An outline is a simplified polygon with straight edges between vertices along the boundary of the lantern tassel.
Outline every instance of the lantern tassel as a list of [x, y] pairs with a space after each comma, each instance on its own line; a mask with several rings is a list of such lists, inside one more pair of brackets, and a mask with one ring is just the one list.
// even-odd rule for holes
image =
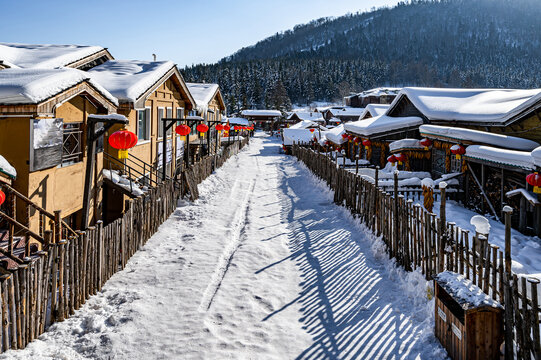
[[535, 187], [533, 189], [534, 193], [539, 194], [541, 194], [541, 187], [537, 186], [533, 186]]
[[430, 149], [428, 147], [424, 147], [424, 150], [427, 151]]
[[118, 158], [122, 160], [123, 159], [127, 159], [128, 157], [128, 150], [119, 150], [118, 154]]
[[457, 160], [461, 160], [461, 155], [459, 154], [457, 154], [456, 157]]

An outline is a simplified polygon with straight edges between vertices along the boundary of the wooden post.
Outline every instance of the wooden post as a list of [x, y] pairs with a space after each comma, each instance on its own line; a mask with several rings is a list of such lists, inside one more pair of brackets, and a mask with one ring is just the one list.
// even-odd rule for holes
[[2, 346], [4, 352], [8, 350], [10, 345], [9, 336], [9, 323], [8, 306], [8, 302], [7, 281], [11, 275], [3, 275], [0, 277], [1, 291], [1, 301], [2, 323]]
[[395, 257], [397, 256], [397, 251], [399, 231], [398, 228], [399, 224], [398, 209], [398, 172], [396, 169], [394, 172], [394, 190], [393, 213], [393, 229], [392, 252], [392, 256]]
[[356, 175], [358, 175], [359, 169], [359, 155], [356, 155]]
[[538, 301], [538, 291], [537, 287], [540, 282], [538, 279], [529, 277], [528, 281], [530, 284], [530, 291], [532, 302], [532, 321], [533, 343], [534, 351], [536, 359], [541, 359], [540, 332], [538, 324], [539, 324]]
[[511, 262], [512, 264], [511, 255], [511, 217], [514, 210], [509, 206], [504, 206], [503, 210], [505, 218], [505, 250], [504, 248], [505, 254], [505, 272], [511, 275]]
[[443, 182], [440, 182], [439, 187], [441, 196], [440, 199], [440, 225], [438, 233], [439, 233], [439, 252], [438, 256], [439, 260], [439, 266], [438, 271], [441, 272], [444, 270], [444, 254], [447, 240], [447, 236], [446, 207], [446, 191], [447, 183]]
[[55, 243], [57, 243], [58, 244], [62, 238], [62, 223], [61, 210], [56, 210], [55, 212], [54, 210], [55, 222]]

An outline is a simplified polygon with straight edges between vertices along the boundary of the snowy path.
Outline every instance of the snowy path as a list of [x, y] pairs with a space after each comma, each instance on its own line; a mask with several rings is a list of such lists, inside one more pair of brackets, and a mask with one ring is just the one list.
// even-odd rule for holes
[[101, 293], [93, 297], [71, 318], [52, 327], [23, 351], [9, 351], [0, 358], [87, 359], [311, 359], [336, 358], [383, 359], [446, 358], [431, 332], [433, 304], [426, 301], [426, 284], [417, 273], [406, 274], [394, 268], [377, 247], [378, 242], [363, 232], [344, 210], [332, 204], [332, 196], [300, 163], [279, 153], [279, 142], [262, 136], [253, 139], [248, 149], [233, 158], [200, 186], [201, 198], [194, 204], [183, 203], [144, 248], [131, 259], [126, 269], [111, 278]]

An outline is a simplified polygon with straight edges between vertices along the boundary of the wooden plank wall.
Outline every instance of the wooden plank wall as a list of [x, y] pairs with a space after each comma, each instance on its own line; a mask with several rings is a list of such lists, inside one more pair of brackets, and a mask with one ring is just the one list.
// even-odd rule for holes
[[[420, 269], [428, 280], [441, 271], [448, 270], [461, 274], [478, 286], [487, 294], [505, 306], [505, 318], [506, 358], [531, 359], [541, 359], [541, 348], [539, 328], [538, 281], [534, 279], [529, 279], [505, 272], [503, 251], [478, 234], [471, 234], [450, 221], [445, 224], [446, 233], [443, 237], [440, 230], [440, 220], [434, 213], [430, 213], [406, 197], [399, 191], [396, 197], [357, 175], [341, 168], [327, 154], [317, 152], [305, 146], [293, 145], [292, 154], [305, 164], [312, 172], [326, 182], [334, 192], [334, 203], [345, 206], [370, 230], [382, 238], [390, 256], [397, 260], [397, 264], [408, 270]], [[510, 345], [513, 341], [516, 349], [515, 355]]]
[[[2, 330], [0, 343], [2, 352], [12, 349], [21, 349], [44, 332], [51, 324], [66, 319], [82, 306], [89, 297], [99, 292], [110, 277], [124, 268], [132, 255], [139, 250], [158, 229], [161, 224], [174, 212], [179, 198], [188, 191], [173, 180], [168, 180], [139, 198], [128, 200], [127, 210], [122, 217], [104, 227], [101, 222], [85, 231], [55, 242], [51, 230], [46, 231], [45, 236], [50, 244], [47, 249], [38, 252], [25, 260], [25, 264], [13, 271], [0, 276], [0, 310]], [[248, 143], [249, 139], [230, 145], [221, 155], [205, 159], [192, 167], [199, 183], [216, 168], [224, 164], [229, 157], [237, 153]]]

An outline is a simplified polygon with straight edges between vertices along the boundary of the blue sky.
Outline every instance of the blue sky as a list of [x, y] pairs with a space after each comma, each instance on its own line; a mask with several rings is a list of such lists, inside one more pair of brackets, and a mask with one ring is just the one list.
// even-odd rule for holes
[[152, 60], [152, 53], [156, 53], [159, 60], [171, 60], [182, 66], [200, 63], [213, 63], [243, 47], [251, 45], [268, 36], [320, 17], [337, 16], [370, 8], [396, 4], [398, 0], [275, 0], [271, 1], [249, 0], [176, 0], [133, 1], [103, 0], [83, 1], [33, 0], [0, 0], [0, 42], [76, 44], [101, 45], [108, 48], [116, 59], [129, 59]]

